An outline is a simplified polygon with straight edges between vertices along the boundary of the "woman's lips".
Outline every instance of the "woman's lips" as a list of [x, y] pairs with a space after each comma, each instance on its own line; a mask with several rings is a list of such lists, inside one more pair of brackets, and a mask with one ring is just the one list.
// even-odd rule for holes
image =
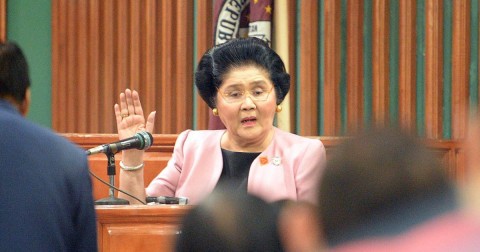
[[249, 126], [253, 125], [255, 124], [257, 119], [255, 118], [257, 117], [245, 117], [247, 118], [243, 118], [241, 121], [242, 125]]

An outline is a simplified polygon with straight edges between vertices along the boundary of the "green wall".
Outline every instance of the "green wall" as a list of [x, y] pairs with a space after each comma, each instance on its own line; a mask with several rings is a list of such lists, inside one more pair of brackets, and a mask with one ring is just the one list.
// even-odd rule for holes
[[17, 42], [25, 54], [30, 68], [30, 72], [32, 95], [32, 102], [28, 116], [28, 119], [47, 127], [51, 127], [51, 51], [51, 0], [9, 0], [7, 4], [7, 39], [13, 41]]

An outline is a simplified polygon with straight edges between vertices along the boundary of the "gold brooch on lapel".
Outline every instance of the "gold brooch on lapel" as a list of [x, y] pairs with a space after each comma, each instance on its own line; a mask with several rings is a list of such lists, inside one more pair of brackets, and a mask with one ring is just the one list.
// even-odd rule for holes
[[269, 162], [267, 157], [260, 157], [259, 161], [260, 159], [260, 164], [263, 165], [269, 164], [267, 163]]

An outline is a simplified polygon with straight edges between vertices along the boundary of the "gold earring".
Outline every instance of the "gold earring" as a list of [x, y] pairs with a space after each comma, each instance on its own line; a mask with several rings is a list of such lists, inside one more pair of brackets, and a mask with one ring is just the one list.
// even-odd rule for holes
[[281, 105], [277, 105], [276, 108], [276, 112], [281, 112], [282, 110], [282, 106]]
[[212, 112], [214, 116], [218, 116], [218, 109], [217, 108], [213, 108], [212, 111]]

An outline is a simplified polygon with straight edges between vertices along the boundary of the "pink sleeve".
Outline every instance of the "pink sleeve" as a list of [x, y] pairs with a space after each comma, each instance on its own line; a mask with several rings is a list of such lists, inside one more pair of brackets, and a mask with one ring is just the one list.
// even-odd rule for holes
[[154, 178], [146, 189], [146, 196], [175, 196], [175, 193], [183, 166], [184, 158], [183, 150], [185, 141], [188, 135], [191, 130], [186, 130], [179, 135], [177, 139], [175, 144], [174, 149], [172, 156], [168, 162], [166, 167], [162, 170], [158, 176]]
[[297, 191], [297, 196], [299, 201], [307, 201], [312, 203], [317, 204], [318, 200], [317, 197], [319, 185], [320, 177], [325, 167], [326, 163], [326, 153], [325, 148], [322, 142], [317, 140], [311, 142], [306, 149], [303, 157], [298, 167], [295, 178], [296, 185]]

